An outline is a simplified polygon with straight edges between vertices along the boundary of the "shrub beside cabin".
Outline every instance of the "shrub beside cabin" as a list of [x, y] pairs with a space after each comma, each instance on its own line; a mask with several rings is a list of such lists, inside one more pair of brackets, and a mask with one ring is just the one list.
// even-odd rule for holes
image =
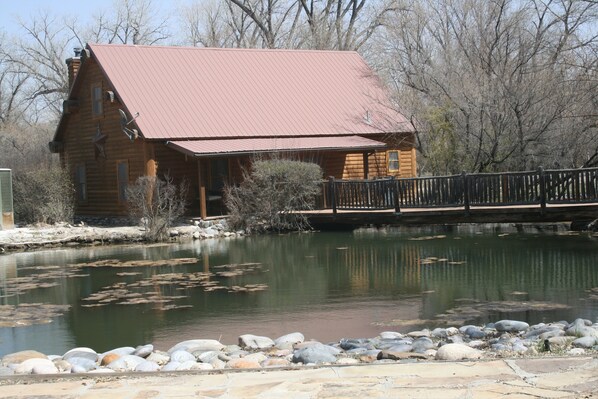
[[410, 123], [393, 108], [378, 79], [356, 52], [201, 48], [91, 44], [68, 60], [70, 90], [51, 148], [71, 170], [76, 189], [76, 214], [80, 216], [114, 216], [126, 214], [126, 187], [140, 176], [170, 176], [176, 181], [186, 180], [189, 184], [189, 214], [205, 217], [222, 213], [222, 189], [225, 183], [237, 183], [255, 155], [270, 156], [274, 154], [317, 163], [322, 167], [325, 177], [348, 179], [415, 176], [416, 164], [413, 129]]

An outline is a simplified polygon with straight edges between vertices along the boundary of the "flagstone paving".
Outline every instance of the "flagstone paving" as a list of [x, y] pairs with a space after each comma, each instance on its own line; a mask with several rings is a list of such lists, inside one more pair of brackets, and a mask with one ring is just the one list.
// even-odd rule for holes
[[348, 398], [493, 398], [501, 397], [518, 398], [598, 398], [598, 358], [581, 357], [560, 358], [506, 359], [470, 362], [427, 362], [308, 368], [289, 370], [222, 371], [205, 373], [189, 372], [169, 373], [67, 376], [16, 376], [0, 378], [0, 398], [41, 398], [48, 399], [101, 398], [227, 398], [297, 398], [301, 399]]

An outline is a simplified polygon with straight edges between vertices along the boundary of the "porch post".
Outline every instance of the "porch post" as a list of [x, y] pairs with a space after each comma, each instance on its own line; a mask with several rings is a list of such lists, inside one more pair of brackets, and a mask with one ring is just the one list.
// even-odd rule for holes
[[207, 218], [206, 197], [206, 191], [205, 182], [202, 176], [201, 160], [199, 158], [197, 162], [198, 174], [199, 199], [200, 209], [200, 216], [203, 220]]
[[157, 165], [155, 159], [154, 149], [153, 144], [148, 143], [144, 141], [144, 146], [145, 152], [144, 150], [145, 160], [145, 169], [144, 174], [149, 177], [156, 177], [157, 171]]
[[363, 159], [364, 175], [364, 179], [366, 180], [368, 179], [369, 169], [369, 157], [367, 152], [364, 152], [363, 155]]
[[[155, 160], [155, 153], [153, 144], [143, 141], [144, 161], [144, 175], [152, 178], [156, 178], [157, 174], [157, 164]], [[153, 196], [156, 182], [155, 181], [150, 184], [147, 190], [147, 205], [151, 206], [153, 200]]]

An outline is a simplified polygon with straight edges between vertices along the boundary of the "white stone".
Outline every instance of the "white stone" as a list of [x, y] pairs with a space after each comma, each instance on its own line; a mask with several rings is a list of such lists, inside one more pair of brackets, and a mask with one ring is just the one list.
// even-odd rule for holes
[[32, 374], [39, 375], [56, 374], [60, 373], [57, 367], [52, 363], [50, 366], [50, 364], [38, 365], [34, 366], [32, 370]]
[[48, 359], [36, 358], [30, 358], [15, 366], [14, 370], [15, 374], [31, 374], [34, 368], [38, 367], [45, 368], [51, 367], [56, 371], [53, 373], [57, 373], [58, 371], [52, 361]]
[[360, 362], [359, 360], [354, 358], [344, 357], [345, 358], [340, 358], [336, 360], [336, 364], [343, 365], [348, 365], [359, 364]]
[[478, 350], [463, 344], [446, 344], [438, 349], [435, 357], [437, 361], [438, 360], [445, 360], [452, 361], [465, 360], [478, 359], [482, 357], [482, 352]]
[[152, 352], [146, 359], [146, 360], [154, 362], [158, 364], [159, 365], [163, 365], [167, 364], [170, 360], [170, 356], [167, 354], [159, 352]]
[[390, 331], [387, 331], [380, 333], [379, 336], [381, 339], [393, 340], [391, 339], [399, 339], [403, 338], [403, 334], [402, 334], [398, 332]]
[[182, 371], [191, 370], [197, 362], [189, 360], [190, 361], [181, 362], [177, 368], [176, 370], [178, 371]]
[[211, 364], [207, 363], [196, 363], [191, 366], [190, 370], [213, 370], [214, 368]]
[[84, 358], [94, 361], [94, 362], [98, 360], [99, 356], [93, 349], [85, 347], [79, 347], [70, 350], [66, 352], [63, 356], [63, 360], [68, 360], [73, 357]]
[[446, 329], [446, 332], [448, 336], [453, 336], [459, 334], [459, 329], [458, 329], [455, 327], [450, 327]]
[[87, 373], [90, 374], [102, 374], [115, 373], [115, 370], [114, 370], [107, 368], [99, 368], [97, 369], [91, 370]]
[[574, 348], [567, 351], [567, 354], [574, 356], [578, 356], [583, 355], [585, 354], [585, 350], [582, 348]]
[[171, 354], [171, 361], [175, 361], [181, 363], [188, 362], [186, 361], [191, 361], [195, 362], [196, 360], [195, 356], [188, 352], [183, 350], [178, 350], [172, 353]]

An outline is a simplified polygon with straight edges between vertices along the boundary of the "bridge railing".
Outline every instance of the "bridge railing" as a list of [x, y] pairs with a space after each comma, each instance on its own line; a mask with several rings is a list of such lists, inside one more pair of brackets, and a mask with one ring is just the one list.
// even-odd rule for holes
[[566, 204], [598, 202], [598, 168], [526, 171], [522, 172], [467, 174], [432, 177], [403, 178], [399, 179], [389, 178], [370, 180], [343, 180], [331, 178], [324, 183], [323, 192], [324, 208], [332, 208], [334, 212], [338, 210], [371, 210], [394, 209], [397, 213], [402, 208], [426, 208], [463, 207], [467, 210], [471, 207], [520, 205], [540, 205], [543, 209], [548, 204]]

